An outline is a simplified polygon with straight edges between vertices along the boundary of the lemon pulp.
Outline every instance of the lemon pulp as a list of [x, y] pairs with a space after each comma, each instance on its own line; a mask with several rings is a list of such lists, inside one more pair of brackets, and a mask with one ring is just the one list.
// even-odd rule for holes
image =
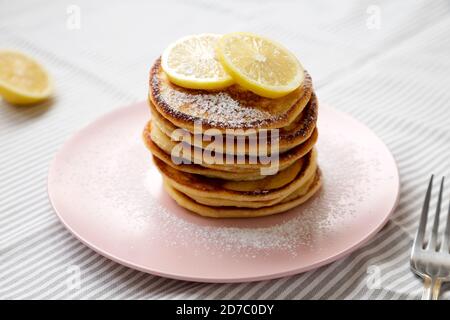
[[270, 98], [277, 98], [288, 94], [300, 86], [304, 79], [304, 70], [301, 64], [292, 53], [281, 45], [271, 40], [261, 36], [250, 33], [237, 32], [224, 35], [219, 39], [217, 47], [217, 54], [220, 61], [225, 69], [234, 79], [239, 84], [245, 88], [259, 95]]
[[233, 79], [225, 70], [216, 57], [216, 53], [215, 48], [221, 36], [214, 34], [201, 34], [199, 35], [193, 35], [185, 37], [171, 44], [164, 52], [161, 59], [161, 65], [171, 82], [186, 88], [197, 89], [221, 89], [233, 84]]

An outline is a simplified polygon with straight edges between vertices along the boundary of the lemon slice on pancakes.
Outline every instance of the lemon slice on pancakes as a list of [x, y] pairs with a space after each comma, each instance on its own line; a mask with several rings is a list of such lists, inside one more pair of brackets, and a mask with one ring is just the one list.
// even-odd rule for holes
[[217, 51], [218, 57], [226, 70], [234, 79], [241, 86], [261, 96], [271, 98], [277, 98], [288, 94], [300, 86], [303, 82], [305, 73], [303, 67], [297, 59], [291, 52], [281, 45], [271, 40], [261, 36], [250, 33], [237, 32], [223, 35], [218, 42]]
[[13, 104], [28, 104], [40, 102], [48, 98], [52, 92], [52, 85], [50, 77], [44, 68], [36, 61], [32, 58], [18, 51], [6, 50], [0, 50], [0, 95], [7, 101]]
[[186, 88], [197, 89], [222, 89], [234, 83], [233, 79], [225, 70], [219, 61], [217, 60], [215, 48], [222, 35], [210, 34], [200, 34], [185, 37], [171, 44], [164, 52], [161, 59], [161, 66], [171, 82]]

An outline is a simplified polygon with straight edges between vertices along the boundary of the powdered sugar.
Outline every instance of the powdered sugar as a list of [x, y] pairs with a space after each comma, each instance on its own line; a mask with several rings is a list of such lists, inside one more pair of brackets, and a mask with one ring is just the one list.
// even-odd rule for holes
[[[74, 179], [84, 175], [83, 187], [87, 194], [95, 196], [95, 200], [89, 205], [98, 204], [97, 212], [103, 212], [107, 220], [120, 221], [123, 229], [138, 234], [146, 230], [150, 236], [149, 241], [160, 241], [164, 239], [164, 245], [176, 247], [191, 247], [193, 243], [198, 250], [206, 250], [212, 255], [226, 254], [238, 257], [251, 257], [271, 254], [274, 250], [292, 256], [298, 255], [299, 247], [311, 248], [322, 238], [330, 236], [339, 224], [356, 214], [360, 203], [371, 197], [371, 189], [385, 182], [385, 177], [378, 180], [380, 164], [370, 147], [364, 144], [364, 140], [324, 128], [321, 132], [318, 144], [318, 162], [322, 172], [323, 186], [319, 193], [304, 204], [285, 213], [269, 217], [246, 219], [208, 219], [193, 214], [182, 208], [171, 199], [162, 188], [161, 176], [149, 160], [148, 151], [144, 149], [138, 138], [133, 148], [125, 152], [117, 147], [116, 141], [127, 135], [120, 132], [109, 133], [111, 143], [92, 141], [84, 145], [85, 152], [72, 159], [77, 163], [76, 168], [82, 163], [83, 171], [74, 170]], [[142, 174], [130, 175], [130, 168], [141, 170]], [[98, 161], [92, 162], [93, 154]], [[113, 214], [115, 220], [110, 219]]]
[[310, 247], [319, 239], [327, 236], [333, 226], [349, 216], [356, 213], [355, 208], [370, 195], [370, 179], [378, 169], [379, 163], [370, 159], [370, 150], [362, 146], [356, 146], [347, 142], [344, 136], [325, 134], [319, 146], [319, 163], [323, 176], [323, 187], [316, 196], [306, 203], [288, 212], [281, 215], [282, 221], [280, 223], [280, 216], [239, 220], [215, 220], [211, 225], [197, 224], [190, 219], [184, 219], [183, 215], [175, 214], [158, 203], [158, 199], [154, 197], [152, 205], [155, 209], [152, 214], [157, 216], [160, 222], [159, 231], [171, 233], [169, 245], [182, 246], [193, 242], [215, 254], [222, 251], [228, 251], [237, 256], [256, 256], [262, 254], [269, 255], [271, 250], [283, 251], [293, 256], [297, 255], [299, 246]]
[[195, 108], [189, 107], [189, 114], [195, 118], [208, 119], [209, 124], [212, 126], [224, 123], [234, 128], [245, 127], [250, 123], [257, 122], [261, 124], [268, 120], [272, 119], [273, 116], [268, 112], [255, 108], [244, 106], [228, 94], [223, 92], [213, 93], [199, 93], [195, 94], [174, 90], [161, 91], [161, 96], [166, 103], [171, 106], [172, 109], [183, 112], [186, 106], [195, 105]]
[[49, 195], [62, 220], [86, 243], [106, 255], [143, 270], [160, 271], [175, 275], [184, 274], [188, 277], [215, 279], [248, 278], [254, 270], [261, 276], [321, 264], [350, 250], [378, 229], [392, 209], [398, 194], [398, 174], [390, 154], [381, 142], [365, 128], [353, 120], [328, 108], [323, 108], [319, 120], [318, 162], [322, 170], [324, 182], [323, 188], [313, 199], [289, 212], [268, 217], [251, 219], [207, 219], [184, 210], [170, 198], [162, 188], [161, 176], [151, 162], [150, 157], [141, 140], [141, 131], [148, 117], [147, 106], [143, 103], [136, 106], [121, 109], [102, 118], [78, 134], [65, 145], [53, 164], [49, 176]]

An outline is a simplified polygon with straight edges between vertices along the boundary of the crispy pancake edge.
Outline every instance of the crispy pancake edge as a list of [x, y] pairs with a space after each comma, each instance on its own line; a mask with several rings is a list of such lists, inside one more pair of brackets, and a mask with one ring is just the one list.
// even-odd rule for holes
[[322, 185], [322, 181], [320, 169], [317, 169], [316, 174], [316, 178], [309, 190], [306, 194], [290, 201], [269, 207], [253, 209], [249, 208], [217, 207], [212, 207], [200, 204], [180, 192], [165, 184], [164, 186], [169, 195], [182, 207], [194, 213], [205, 217], [218, 218], [247, 218], [267, 216], [281, 213], [293, 208], [307, 201], [317, 193]]
[[[258, 128], [267, 129], [284, 127], [290, 124], [300, 113], [309, 101], [313, 92], [312, 80], [309, 74], [305, 70], [305, 79], [302, 85], [303, 87], [303, 94], [286, 112], [275, 119], [271, 119], [270, 122], [261, 123], [255, 122], [249, 122], [244, 125], [246, 126], [232, 126], [225, 123], [209, 122], [207, 120], [189, 115], [173, 109], [162, 97], [160, 93], [160, 85], [159, 73], [162, 72], [161, 67], [161, 58], [158, 58], [155, 62], [150, 71], [149, 84], [149, 99], [155, 106], [160, 113], [178, 127], [184, 128], [190, 131], [193, 131], [195, 121], [200, 121], [206, 129], [214, 128], [223, 131], [227, 129], [239, 129]], [[183, 88], [184, 91], [188, 91], [188, 89]]]

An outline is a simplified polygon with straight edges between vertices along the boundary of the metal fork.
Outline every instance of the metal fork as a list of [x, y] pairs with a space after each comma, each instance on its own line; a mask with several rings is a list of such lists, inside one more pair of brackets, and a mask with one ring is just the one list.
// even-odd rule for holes
[[442, 240], [438, 240], [439, 221], [444, 183], [444, 176], [441, 181], [434, 221], [432, 228], [431, 234], [428, 241], [424, 239], [427, 224], [433, 181], [433, 174], [430, 179], [420, 219], [419, 227], [416, 234], [413, 245], [410, 260], [411, 269], [424, 280], [424, 288], [422, 296], [422, 300], [437, 300], [439, 297], [441, 283], [450, 281], [450, 253], [449, 249], [450, 225], [450, 203], [447, 215], [447, 220], [444, 235], [441, 236]]

